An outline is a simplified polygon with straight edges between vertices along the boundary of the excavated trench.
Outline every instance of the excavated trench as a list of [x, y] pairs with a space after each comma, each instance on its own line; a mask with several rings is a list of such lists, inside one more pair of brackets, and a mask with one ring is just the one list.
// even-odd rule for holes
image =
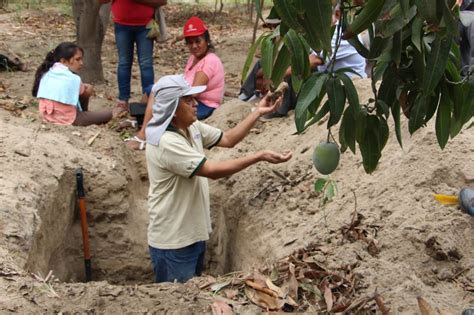
[[[101, 174], [93, 175], [84, 169], [84, 182], [92, 266], [92, 279], [96, 281], [105, 280], [111, 283], [149, 283], [152, 279], [152, 270], [150, 265], [146, 240], [146, 231], [147, 219], [146, 200], [147, 184], [131, 172], [125, 175], [121, 174], [106, 177]], [[39, 216], [40, 222], [28, 258], [26, 266], [28, 270], [45, 275], [52, 269], [54, 276], [64, 282], [79, 282], [85, 280], [83, 245], [79, 214], [76, 199], [76, 186], [74, 170], [67, 170], [58, 181], [57, 187], [44, 187], [50, 191], [39, 210]]]
[[[104, 280], [114, 284], [134, 284], [151, 283], [153, 279], [152, 267], [149, 257], [146, 236], [148, 217], [146, 201], [148, 181], [141, 179], [136, 165], [131, 164], [122, 174], [118, 172], [113, 175], [94, 174], [84, 168], [84, 183], [92, 267], [92, 281]], [[43, 188], [49, 192], [43, 199], [39, 211], [39, 221], [26, 265], [26, 270], [46, 276], [51, 270], [55, 277], [64, 282], [85, 282], [85, 274], [82, 237], [76, 194], [75, 169], [68, 169], [57, 181], [57, 185]], [[225, 211], [218, 209], [213, 216], [213, 233], [208, 245], [206, 260], [207, 265], [206, 272], [215, 275], [232, 271], [232, 249], [233, 235], [239, 218], [235, 215], [229, 217], [226, 213], [239, 213], [231, 210]], [[213, 203], [222, 204], [219, 200], [225, 200], [227, 196], [213, 196]]]

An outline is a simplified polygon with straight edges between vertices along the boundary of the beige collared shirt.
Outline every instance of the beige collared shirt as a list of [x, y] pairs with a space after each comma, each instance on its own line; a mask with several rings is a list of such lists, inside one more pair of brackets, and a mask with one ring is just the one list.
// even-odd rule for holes
[[158, 146], [147, 144], [146, 149], [147, 164], [150, 184], [148, 199], [149, 222], [148, 229], [148, 244], [154, 248], [165, 249], [176, 249], [185, 247], [199, 241], [208, 241], [211, 230], [208, 178], [194, 176], [198, 169], [205, 161], [204, 148], [209, 149], [219, 142], [223, 134], [221, 130], [198, 121], [188, 127], [189, 137], [174, 128], [168, 128], [161, 138]]

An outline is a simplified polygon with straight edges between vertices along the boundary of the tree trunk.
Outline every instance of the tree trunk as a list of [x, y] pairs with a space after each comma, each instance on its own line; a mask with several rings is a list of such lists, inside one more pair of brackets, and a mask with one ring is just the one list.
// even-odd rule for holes
[[73, 13], [76, 23], [76, 30], [77, 44], [84, 49], [84, 66], [80, 75], [84, 82], [99, 82], [104, 81], [103, 69], [101, 59], [101, 50], [106, 29], [108, 24], [110, 12], [110, 5], [101, 6], [97, 0], [73, 0]]
[[3, 8], [7, 6], [8, 2], [8, 0], [0, 0], [0, 8]]

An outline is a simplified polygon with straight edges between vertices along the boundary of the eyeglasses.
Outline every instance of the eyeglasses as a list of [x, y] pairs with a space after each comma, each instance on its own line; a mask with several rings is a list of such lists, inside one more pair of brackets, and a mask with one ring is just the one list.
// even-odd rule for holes
[[196, 37], [194, 38], [185, 38], [185, 41], [186, 45], [191, 45], [195, 44], [199, 45], [203, 40], [204, 42], [204, 38], [200, 37]]

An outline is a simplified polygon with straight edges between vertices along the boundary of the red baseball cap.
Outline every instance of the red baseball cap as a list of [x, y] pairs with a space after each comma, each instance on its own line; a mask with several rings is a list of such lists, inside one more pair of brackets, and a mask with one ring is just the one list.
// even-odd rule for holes
[[184, 37], [188, 37], [199, 36], [205, 33], [208, 29], [204, 22], [198, 17], [197, 16], [193, 16], [186, 22], [183, 29], [183, 33]]

